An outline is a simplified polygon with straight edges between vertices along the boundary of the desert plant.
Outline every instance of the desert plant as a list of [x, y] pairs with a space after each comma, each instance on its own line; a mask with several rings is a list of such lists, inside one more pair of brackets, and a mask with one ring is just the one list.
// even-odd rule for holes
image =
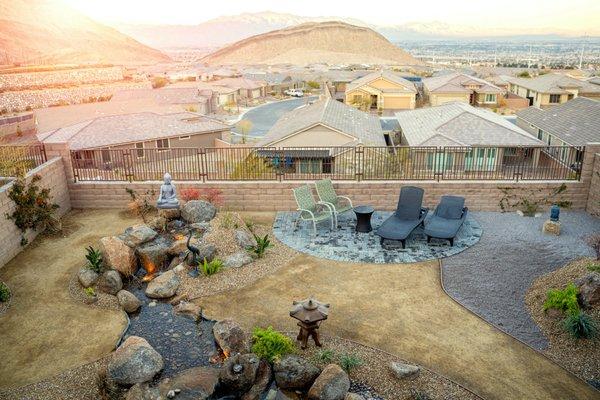
[[267, 234], [262, 238], [254, 233], [252, 233], [256, 242], [256, 245], [250, 246], [246, 249], [253, 253], [258, 258], [262, 258], [267, 249], [272, 246], [269, 238]]
[[3, 282], [0, 282], [0, 302], [5, 302], [9, 300], [10, 296], [10, 290], [7, 285]]
[[522, 193], [521, 188], [507, 187], [497, 187], [503, 193], [503, 197], [499, 200], [499, 206], [502, 212], [505, 212], [512, 209], [517, 209], [523, 212], [524, 215], [533, 216], [542, 206], [546, 205], [555, 204], [562, 208], [571, 208], [572, 202], [563, 199], [559, 196], [567, 190], [567, 186], [564, 183], [556, 187], [545, 193], [543, 189], [531, 189], [522, 196], [518, 196], [514, 191], [518, 193]]
[[222, 214], [221, 221], [221, 227], [225, 229], [237, 229], [239, 228], [239, 224], [237, 223], [237, 219], [233, 213], [231, 212], [225, 212]]
[[524, 78], [531, 78], [531, 76], [529, 72], [527, 71], [523, 71], [518, 74], [517, 73], [517, 77]]
[[85, 294], [89, 297], [94, 297], [96, 295], [95, 291], [93, 287], [88, 287], [84, 289]]
[[281, 359], [282, 356], [295, 352], [295, 346], [292, 340], [288, 337], [269, 326], [268, 328], [264, 329], [256, 327], [253, 331], [252, 339], [253, 343], [252, 348], [252, 352], [262, 359], [272, 362]]
[[556, 309], [567, 313], [571, 315], [577, 314], [579, 311], [579, 307], [577, 299], [578, 289], [573, 283], [569, 283], [566, 288], [562, 290], [558, 289], [550, 289], [547, 293], [547, 297], [543, 305], [544, 312], [550, 309]]
[[431, 398], [427, 393], [420, 391], [416, 389], [411, 389], [411, 398], [414, 400], [431, 400]]
[[202, 271], [204, 275], [209, 276], [213, 275], [219, 272], [223, 267], [223, 261], [217, 258], [216, 258], [209, 262], [205, 259], [199, 263]]
[[328, 364], [332, 362], [335, 356], [335, 354], [333, 350], [327, 349], [322, 349], [324, 350], [320, 350], [317, 354], [317, 359], [322, 362]]
[[185, 201], [195, 200], [199, 200], [201, 195], [201, 193], [199, 189], [191, 188], [185, 188], [187, 189], [182, 189], [179, 194], [180, 198]]
[[341, 368], [348, 373], [355, 368], [360, 366], [364, 362], [357, 356], [352, 354], [348, 354], [346, 353], [341, 355], [339, 360]]
[[152, 87], [155, 89], [161, 88], [167, 85], [169, 82], [166, 78], [162, 77], [156, 77], [152, 79]]
[[598, 331], [598, 327], [595, 321], [588, 315], [580, 311], [576, 313], [568, 315], [563, 322], [565, 330], [570, 333], [572, 337], [579, 339], [587, 339], [592, 338], [596, 336]]
[[97, 273], [101, 273], [103, 259], [100, 250], [95, 249], [91, 246], [86, 248], [87, 253], [84, 257], [87, 259], [88, 263], [87, 267]]
[[146, 191], [143, 196], [139, 195], [135, 190], [130, 188], [125, 188], [126, 192], [130, 195], [131, 201], [128, 205], [129, 210], [135, 215], [140, 217], [144, 223], [147, 223], [147, 218], [148, 214], [152, 212], [155, 208], [148, 200], [149, 197], [154, 197], [155, 194], [153, 190]]
[[5, 213], [6, 218], [13, 221], [17, 227], [21, 230], [21, 246], [28, 244], [25, 235], [28, 229], [35, 230], [38, 228], [44, 230], [56, 224], [55, 211], [60, 207], [56, 204], [50, 202], [50, 191], [47, 187], [42, 189], [37, 185], [41, 178], [39, 175], [34, 175], [28, 185], [23, 178], [18, 178], [14, 181], [13, 186], [9, 189], [8, 196], [15, 204], [15, 208], [12, 214]]
[[232, 180], [256, 180], [271, 176], [273, 172], [273, 166], [271, 162], [264, 158], [252, 154], [242, 161], [237, 162], [230, 176]]
[[246, 227], [250, 232], [254, 232], [255, 224], [252, 220], [248, 219], [244, 219], [243, 221]]
[[600, 274], [600, 263], [592, 263], [594, 262], [587, 264], [587, 269], [590, 271], [595, 272], [599, 272]]
[[222, 193], [223, 192], [219, 189], [213, 188], [207, 188], [201, 195], [201, 199], [207, 201], [215, 206], [219, 207], [223, 204]]

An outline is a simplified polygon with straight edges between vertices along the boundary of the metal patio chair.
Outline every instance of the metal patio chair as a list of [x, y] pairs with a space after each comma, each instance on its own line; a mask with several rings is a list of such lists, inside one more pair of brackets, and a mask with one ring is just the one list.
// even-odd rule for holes
[[334, 225], [338, 227], [338, 215], [353, 209], [353, 205], [351, 199], [345, 196], [338, 196], [330, 179], [323, 179], [325, 180], [316, 181], [315, 185], [318, 196], [321, 202], [328, 203], [333, 207], [334, 213]]
[[298, 208], [299, 214], [294, 224], [294, 231], [300, 221], [312, 221], [314, 233], [315, 237], [317, 232], [316, 227], [316, 223], [329, 219], [331, 220], [331, 229], [334, 229], [335, 212], [331, 204], [320, 201], [316, 202], [309, 186], [305, 185], [300, 187], [292, 189]]

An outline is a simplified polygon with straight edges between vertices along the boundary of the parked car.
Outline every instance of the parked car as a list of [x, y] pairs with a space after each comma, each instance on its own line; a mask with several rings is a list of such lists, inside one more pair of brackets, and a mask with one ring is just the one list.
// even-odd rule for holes
[[289, 89], [284, 92], [287, 95], [294, 97], [303, 97], [304, 95], [303, 91], [300, 89]]

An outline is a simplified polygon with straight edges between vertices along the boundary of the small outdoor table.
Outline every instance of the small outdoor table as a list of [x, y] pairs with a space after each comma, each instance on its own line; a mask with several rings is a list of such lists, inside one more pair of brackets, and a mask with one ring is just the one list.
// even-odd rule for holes
[[374, 212], [374, 208], [371, 206], [358, 206], [353, 209], [356, 215], [357, 220], [356, 227], [356, 232], [368, 233], [372, 231], [371, 221], [371, 217]]

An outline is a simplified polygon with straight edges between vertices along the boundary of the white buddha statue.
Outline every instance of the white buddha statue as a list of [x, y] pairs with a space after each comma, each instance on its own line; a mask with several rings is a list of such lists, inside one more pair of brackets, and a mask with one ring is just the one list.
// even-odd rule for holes
[[164, 209], [179, 208], [179, 201], [177, 197], [175, 186], [171, 183], [171, 177], [169, 173], [165, 173], [164, 178], [164, 183], [161, 185], [159, 197], [157, 201], [157, 208]]

